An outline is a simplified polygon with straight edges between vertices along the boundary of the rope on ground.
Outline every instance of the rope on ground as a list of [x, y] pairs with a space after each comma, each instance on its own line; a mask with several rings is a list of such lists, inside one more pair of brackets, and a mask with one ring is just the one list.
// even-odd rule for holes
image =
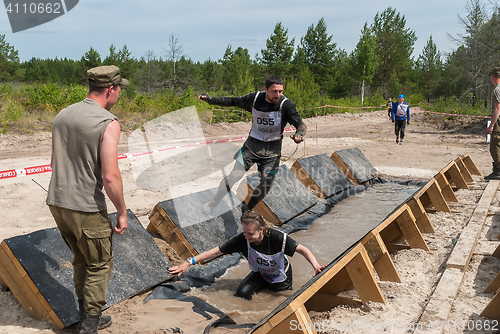
[[282, 158], [286, 161], [289, 160], [296, 152], [298, 148], [299, 144], [298, 142], [296, 145], [295, 151], [294, 149], [293, 153], [288, 157], [286, 158]]

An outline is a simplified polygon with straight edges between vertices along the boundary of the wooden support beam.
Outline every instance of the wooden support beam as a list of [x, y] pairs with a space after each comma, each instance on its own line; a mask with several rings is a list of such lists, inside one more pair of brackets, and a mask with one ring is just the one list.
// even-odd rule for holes
[[0, 286], [4, 289], [9, 289], [7, 283], [5, 283], [5, 282], [2, 278], [2, 269], [0, 266]]
[[356, 255], [364, 249], [362, 245], [358, 243], [332, 267], [326, 270], [309, 288], [304, 291], [285, 308], [273, 316], [269, 320], [265, 325], [272, 324], [273, 327], [285, 319], [299, 307], [304, 304], [318, 292], [333, 295], [335, 295], [352, 285], [351, 279], [345, 267]]
[[145, 230], [151, 234], [159, 234], [158, 230], [156, 228], [152, 222], [150, 222]]
[[493, 256], [500, 259], [500, 244], [492, 254], [492, 256]]
[[4, 240], [0, 245], [0, 275], [23, 308], [29, 315], [41, 321], [51, 323], [62, 330], [65, 326], [52, 309], [17, 259]]
[[469, 184], [474, 182], [473, 178], [472, 178], [471, 174], [463, 161], [461, 157], [457, 157], [459, 158], [455, 159], [455, 162], [464, 180]]
[[161, 236], [177, 253], [182, 258], [186, 258], [198, 255], [198, 252], [195, 250], [175, 224], [170, 218], [162, 207], [158, 204], [155, 205], [149, 217], [151, 227], [148, 227], [148, 231], [152, 231], [153, 227]]
[[429, 218], [425, 209], [420, 200], [416, 198], [411, 198], [407, 203], [414, 217], [415, 217], [416, 223], [421, 233], [435, 233], [435, 230]]
[[361, 241], [364, 245], [368, 255], [381, 281], [388, 281], [402, 283], [401, 278], [396, 268], [384, 243], [380, 235], [376, 234], [366, 242]]
[[398, 224], [395, 219], [382, 230], [379, 233], [386, 246], [389, 244], [396, 244], [400, 242], [400, 241], [404, 239], [404, 236]]
[[320, 198], [326, 198], [328, 197], [313, 179], [302, 167], [298, 161], [295, 161], [293, 165], [291, 166], [290, 171], [296, 176], [299, 181], [303, 184], [310, 190], [312, 194]]
[[429, 197], [436, 211], [448, 212], [452, 212], [451, 211], [443, 196], [440, 188], [437, 182], [434, 180], [426, 192], [426, 193]]
[[460, 170], [456, 164], [457, 163], [453, 163], [450, 167], [445, 173], [445, 175], [449, 175], [449, 176], [455, 185], [458, 189], [466, 189], [468, 190], [469, 188], [466, 181], [463, 176]]
[[318, 292], [323, 293], [321, 294], [336, 295], [345, 290], [347, 290], [353, 287], [352, 281], [345, 267], [342, 267], [338, 272], [335, 276], [334, 276], [320, 288]]
[[473, 175], [481, 176], [481, 174], [473, 161], [469, 154], [464, 154], [466, 155], [462, 156], [462, 160], [470, 173]]
[[429, 251], [429, 249], [417, 225], [416, 224], [415, 219], [412, 213], [409, 208], [403, 212], [396, 220], [397, 223], [409, 245], [413, 248], [420, 248]]
[[257, 334], [296, 334], [300, 333], [307, 334], [315, 334], [317, 333], [307, 311], [307, 309], [302, 305], [286, 318], [281, 321], [273, 326], [269, 326], [272, 324], [265, 324], [259, 328], [253, 333]]
[[361, 183], [357, 179], [349, 169], [340, 157], [335, 151], [330, 157], [343, 174], [347, 176], [354, 185], [358, 185]]
[[498, 291], [493, 298], [487, 305], [480, 314], [481, 317], [485, 317], [491, 319], [500, 321], [500, 291]]
[[437, 174], [434, 177], [439, 185], [444, 198], [447, 202], [458, 202], [458, 200], [452, 188], [443, 172], [442, 171]]
[[425, 326], [413, 332], [415, 334], [442, 333], [447, 322], [448, 317], [450, 313], [455, 299], [458, 294], [464, 276], [464, 272], [458, 269], [446, 268], [430, 298], [429, 302], [426, 306], [424, 311], [419, 321], [420, 323], [429, 324], [435, 324], [436, 330], [431, 331]]
[[488, 184], [483, 193], [467, 225], [461, 232], [460, 237], [453, 249], [448, 261], [447, 266], [451, 268], [457, 268], [463, 270], [467, 268], [471, 258], [482, 228], [486, 220], [490, 205], [497, 191], [500, 181], [496, 180], [492, 180]]
[[483, 293], [487, 294], [490, 293], [494, 293], [500, 289], [500, 271], [490, 283]]
[[365, 249], [363, 247], [361, 250], [346, 266], [347, 271], [359, 296], [363, 303], [372, 302], [386, 303], [381, 291], [374, 277], [374, 271], [368, 255]]
[[[305, 333], [311, 334], [316, 333], [316, 331], [314, 327], [311, 319], [305, 306], [302, 306], [297, 309], [294, 313], [298, 321], [298, 323], [301, 323], [305, 325], [303, 328], [302, 332]], [[299, 329], [300, 331], [300, 326]]]

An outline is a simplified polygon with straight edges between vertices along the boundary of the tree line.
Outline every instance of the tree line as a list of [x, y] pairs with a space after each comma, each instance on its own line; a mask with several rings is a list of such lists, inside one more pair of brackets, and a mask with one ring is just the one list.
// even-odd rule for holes
[[173, 35], [169, 36], [168, 47], [164, 47], [165, 55], [159, 56], [149, 49], [139, 58], [133, 57], [125, 44], [120, 50], [111, 44], [108, 56], [103, 57], [92, 47], [78, 60], [66, 59], [41, 59], [34, 57], [24, 62], [19, 61], [18, 51], [5, 40], [5, 35], [0, 35], [0, 82], [55, 83], [62, 85], [85, 85], [85, 70], [94, 66], [114, 64], [120, 67], [124, 77], [131, 78], [132, 85], [127, 90], [127, 95], [133, 99], [137, 95], [153, 96], [166, 90], [181, 95], [188, 89], [194, 92], [206, 92], [216, 95], [242, 95], [262, 88], [265, 78], [272, 74], [279, 74], [285, 79], [287, 96], [291, 98], [299, 109], [318, 106], [334, 99], [360, 99], [362, 103], [365, 98], [382, 102], [401, 93], [411, 96], [413, 103], [424, 101], [430, 104], [456, 103], [478, 109], [487, 109], [492, 88], [487, 73], [492, 66], [500, 66], [500, 7], [492, 6], [490, 15], [481, 0], [466, 0], [466, 17], [458, 17], [465, 30], [461, 33], [451, 37], [457, 44], [457, 49], [449, 54], [442, 54], [430, 35], [424, 48], [418, 57], [413, 57], [416, 34], [407, 24], [405, 15], [390, 7], [381, 12], [377, 12], [372, 23], [366, 22], [360, 32], [359, 42], [351, 53], [339, 48], [328, 31], [324, 18], [309, 27], [299, 41], [289, 37], [287, 28], [280, 21], [276, 24], [263, 49], [252, 59], [247, 49], [229, 45], [220, 59], [195, 62], [184, 56], [181, 42]]

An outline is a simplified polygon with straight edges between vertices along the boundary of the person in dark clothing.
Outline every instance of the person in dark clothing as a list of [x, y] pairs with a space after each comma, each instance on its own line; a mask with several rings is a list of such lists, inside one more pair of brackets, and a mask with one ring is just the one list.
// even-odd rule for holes
[[395, 123], [395, 127], [396, 143], [403, 144], [403, 140], [405, 135], [405, 131], [406, 125], [410, 125], [410, 109], [408, 104], [404, 100], [405, 96], [401, 94], [398, 98], [398, 102], [393, 105], [391, 117], [393, 123]]
[[389, 98], [389, 99], [386, 105], [387, 107], [388, 114], [388, 118], [391, 119], [392, 111], [393, 104], [392, 99], [393, 98]]
[[296, 127], [296, 132], [290, 136], [297, 144], [301, 142], [306, 133], [306, 127], [292, 102], [283, 95], [284, 82], [281, 77], [274, 75], [266, 79], [264, 92], [255, 92], [239, 97], [212, 97], [207, 94], [198, 95], [198, 99], [213, 105], [226, 106], [237, 106], [252, 113], [252, 127], [248, 138], [241, 149], [237, 151], [234, 157], [236, 161], [231, 173], [221, 181], [214, 199], [204, 204], [202, 209], [205, 214], [210, 214], [237, 181], [241, 179], [244, 175], [255, 163], [257, 164], [260, 177], [260, 183], [254, 190], [248, 203], [243, 203], [242, 211], [252, 210], [268, 193], [276, 175], [279, 165], [281, 154], [283, 133], [287, 122]]
[[322, 271], [327, 266], [321, 267], [309, 249], [294, 240], [281, 231], [267, 227], [261, 215], [253, 211], [248, 211], [241, 217], [243, 232], [233, 237], [221, 245], [210, 250], [188, 259], [180, 265], [169, 268], [170, 273], [180, 275], [186, 271], [190, 265], [194, 265], [198, 262], [218, 257], [223, 254], [241, 253], [247, 258], [249, 266], [252, 272], [248, 274], [238, 287], [235, 295], [250, 300], [254, 294], [265, 288], [275, 291], [292, 290], [292, 268], [287, 256], [293, 256], [296, 251], [303, 256], [310, 263], [314, 270], [314, 276]]

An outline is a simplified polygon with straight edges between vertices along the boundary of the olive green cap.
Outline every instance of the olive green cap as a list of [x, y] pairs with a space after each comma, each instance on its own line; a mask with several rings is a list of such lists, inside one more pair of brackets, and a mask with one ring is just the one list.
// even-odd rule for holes
[[491, 75], [496, 75], [500, 76], [500, 67], [495, 67], [491, 69], [488, 74]]
[[126, 79], [122, 78], [120, 74], [120, 70], [117, 66], [111, 65], [109, 66], [101, 66], [92, 68], [87, 71], [88, 80], [90, 85], [96, 87], [107, 87], [120, 85], [121, 86], [127, 86], [131, 83]]

